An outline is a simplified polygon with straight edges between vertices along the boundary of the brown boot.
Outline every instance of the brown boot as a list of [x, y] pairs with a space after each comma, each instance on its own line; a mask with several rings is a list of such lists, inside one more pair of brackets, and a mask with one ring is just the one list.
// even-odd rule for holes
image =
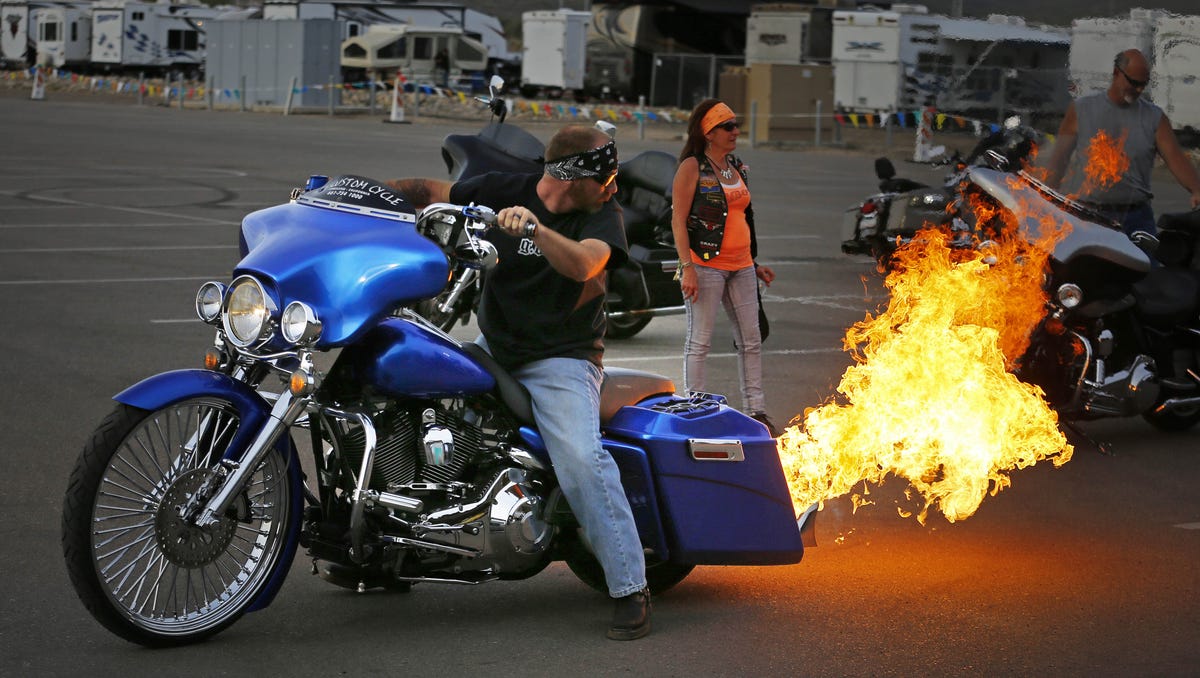
[[615, 610], [612, 624], [606, 635], [609, 639], [620, 640], [632, 640], [644, 637], [650, 633], [650, 617], [651, 605], [649, 589], [647, 588], [627, 596], [615, 600]]

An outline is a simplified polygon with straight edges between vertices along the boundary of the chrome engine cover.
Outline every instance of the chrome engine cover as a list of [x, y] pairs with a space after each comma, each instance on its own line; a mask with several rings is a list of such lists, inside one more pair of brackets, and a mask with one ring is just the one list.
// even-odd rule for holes
[[520, 572], [539, 565], [549, 556], [546, 552], [555, 529], [543, 519], [544, 502], [539, 491], [526, 470], [514, 467], [500, 470], [477, 499], [433, 512], [412, 526], [414, 534], [425, 541], [478, 552], [477, 556], [465, 558], [458, 563], [462, 570], [489, 571], [494, 574]]

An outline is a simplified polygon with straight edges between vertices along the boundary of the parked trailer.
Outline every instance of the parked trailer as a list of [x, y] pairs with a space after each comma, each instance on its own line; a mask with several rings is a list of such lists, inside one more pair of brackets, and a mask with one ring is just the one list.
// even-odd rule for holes
[[[345, 82], [361, 81], [370, 78], [379, 81], [390, 81], [398, 69], [409, 81], [443, 84], [459, 81], [465, 74], [482, 72], [488, 65], [487, 48], [480, 42], [464, 35], [462, 29], [413, 26], [405, 24], [383, 24], [370, 26], [364, 34], [346, 40], [341, 46], [341, 64]], [[436, 56], [444, 50], [447, 60], [446, 73], [438, 73]], [[447, 83], [439, 82], [443, 76]]]
[[521, 86], [523, 95], [532, 96], [539, 90], [547, 88], [563, 91], [571, 90], [578, 91], [583, 89], [586, 63], [587, 29], [592, 13], [562, 9], [555, 11], [531, 11], [522, 13], [522, 40], [524, 47], [521, 65]]
[[1162, 107], [1175, 129], [1187, 131], [1186, 140], [1191, 146], [1200, 142], [1200, 16], [1164, 16], [1158, 20], [1154, 37], [1153, 57], [1154, 61], [1151, 98], [1157, 104]]
[[53, 1], [0, 0], [0, 63], [6, 68], [25, 68], [35, 64], [37, 49], [37, 30], [31, 28], [31, 14], [38, 9], [73, 4]]
[[34, 35], [36, 64], [57, 68], [87, 66], [90, 61], [91, 35], [91, 24], [90, 7], [86, 5], [63, 4], [36, 8], [30, 11], [29, 28]]
[[195, 5], [143, 2], [139, 0], [98, 0], [92, 7], [92, 23], [91, 61], [94, 67], [109, 70], [132, 69], [161, 69], [182, 68], [197, 71], [202, 70], [205, 56], [205, 22], [224, 15], [229, 9]]
[[342, 41], [364, 34], [370, 26], [404, 24], [424, 28], [459, 28], [466, 36], [484, 44], [489, 60], [510, 61], [513, 55], [509, 52], [503, 26], [496, 17], [460, 5], [433, 3], [374, 2], [367, 0], [266, 0], [263, 5], [262, 19], [306, 19], [311, 18], [332, 19], [344, 22]]
[[1149, 59], [1153, 59], [1155, 23], [1166, 13], [1159, 10], [1133, 9], [1128, 16], [1079, 19], [1072, 21], [1069, 60], [1070, 81], [1072, 94], [1076, 97], [1106, 91], [1111, 81], [1113, 58], [1120, 51], [1132, 48], [1140, 49]]
[[1070, 41], [1066, 31], [1045, 27], [1026, 26], [1020, 18], [995, 15], [986, 20], [954, 18], [918, 12], [835, 11], [833, 15], [833, 41], [831, 53], [834, 70], [836, 104], [845, 111], [872, 113], [915, 110], [931, 105], [943, 110], [991, 116], [1006, 111], [1027, 114], [1060, 114], [1068, 103], [1067, 60]]

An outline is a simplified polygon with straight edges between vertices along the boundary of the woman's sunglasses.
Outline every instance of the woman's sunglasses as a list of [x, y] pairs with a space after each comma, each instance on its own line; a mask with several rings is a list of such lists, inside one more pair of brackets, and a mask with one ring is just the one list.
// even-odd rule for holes
[[740, 123], [736, 121], [731, 121], [716, 125], [715, 128], [723, 130], [727, 132], [731, 132], [735, 130], [740, 128]]

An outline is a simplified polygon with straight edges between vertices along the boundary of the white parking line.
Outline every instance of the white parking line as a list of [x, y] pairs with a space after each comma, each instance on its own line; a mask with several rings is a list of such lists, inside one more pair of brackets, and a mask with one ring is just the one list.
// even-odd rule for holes
[[1186, 523], [1174, 525], [1174, 527], [1189, 530], [1200, 530], [1200, 522], [1194, 522], [1192, 523]]

